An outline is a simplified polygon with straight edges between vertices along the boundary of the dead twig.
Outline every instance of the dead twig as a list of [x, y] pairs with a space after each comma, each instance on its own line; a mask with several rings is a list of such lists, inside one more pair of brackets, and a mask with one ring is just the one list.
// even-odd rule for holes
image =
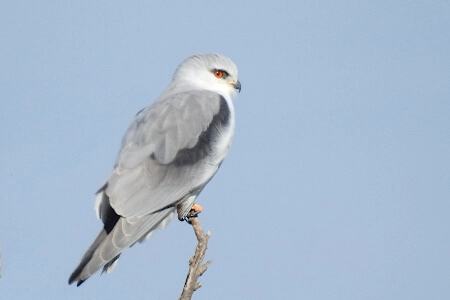
[[196, 216], [189, 219], [188, 221], [192, 226], [198, 241], [195, 252], [194, 256], [189, 260], [189, 269], [183, 289], [181, 296], [180, 295], [179, 300], [190, 300], [194, 291], [201, 287], [201, 282], [197, 282], [198, 278], [205, 272], [212, 261], [210, 260], [203, 264], [203, 261], [207, 247], [208, 240], [210, 236], [210, 232], [204, 233], [201, 227], [199, 220], [197, 216]]

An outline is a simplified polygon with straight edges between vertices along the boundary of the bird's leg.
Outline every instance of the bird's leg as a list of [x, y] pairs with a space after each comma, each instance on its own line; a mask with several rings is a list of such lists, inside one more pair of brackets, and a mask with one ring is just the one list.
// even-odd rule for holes
[[191, 207], [189, 211], [186, 214], [186, 207], [184, 203], [181, 203], [177, 205], [177, 207], [178, 219], [181, 221], [188, 221], [190, 224], [189, 219], [192, 218], [196, 217], [199, 213], [203, 211], [203, 210], [202, 206], [199, 205], [194, 203]]

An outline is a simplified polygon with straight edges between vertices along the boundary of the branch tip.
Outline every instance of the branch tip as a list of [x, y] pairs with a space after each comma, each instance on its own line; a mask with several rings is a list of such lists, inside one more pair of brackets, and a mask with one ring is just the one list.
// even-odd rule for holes
[[201, 282], [197, 281], [200, 276], [202, 276], [212, 262], [212, 259], [203, 264], [203, 261], [207, 247], [207, 245], [211, 232], [209, 231], [205, 234], [202, 229], [199, 220], [198, 216], [196, 216], [188, 219], [188, 223], [192, 225], [195, 234], [198, 242], [196, 247], [194, 256], [191, 257], [189, 261], [189, 269], [183, 289], [181, 296], [180, 295], [179, 300], [190, 300], [194, 291], [195, 291], [202, 286]]

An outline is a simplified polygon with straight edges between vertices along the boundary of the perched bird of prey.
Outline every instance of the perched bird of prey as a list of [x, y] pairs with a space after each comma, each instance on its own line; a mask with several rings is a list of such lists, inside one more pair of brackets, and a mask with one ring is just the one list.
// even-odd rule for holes
[[114, 169], [104, 185], [97, 191], [96, 208], [97, 215], [105, 225], [82, 258], [79, 265], [69, 278], [69, 285], [76, 281], [78, 286], [102, 267], [107, 273], [112, 270], [120, 255], [125, 249], [148, 238], [156, 229], [164, 227], [176, 211], [180, 220], [184, 220], [190, 212], [196, 198], [218, 170], [229, 149], [234, 134], [235, 116], [232, 100], [241, 89], [236, 65], [228, 58], [217, 54], [198, 54], [188, 58], [179, 65], [170, 84], [154, 103], [138, 113], [123, 138], [121, 148]]

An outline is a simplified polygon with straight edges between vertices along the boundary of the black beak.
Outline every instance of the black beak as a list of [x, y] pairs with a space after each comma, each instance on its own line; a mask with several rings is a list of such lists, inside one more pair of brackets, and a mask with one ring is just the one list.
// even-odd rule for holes
[[233, 87], [239, 91], [240, 93], [241, 89], [241, 85], [240, 81], [236, 81], [233, 85]]

